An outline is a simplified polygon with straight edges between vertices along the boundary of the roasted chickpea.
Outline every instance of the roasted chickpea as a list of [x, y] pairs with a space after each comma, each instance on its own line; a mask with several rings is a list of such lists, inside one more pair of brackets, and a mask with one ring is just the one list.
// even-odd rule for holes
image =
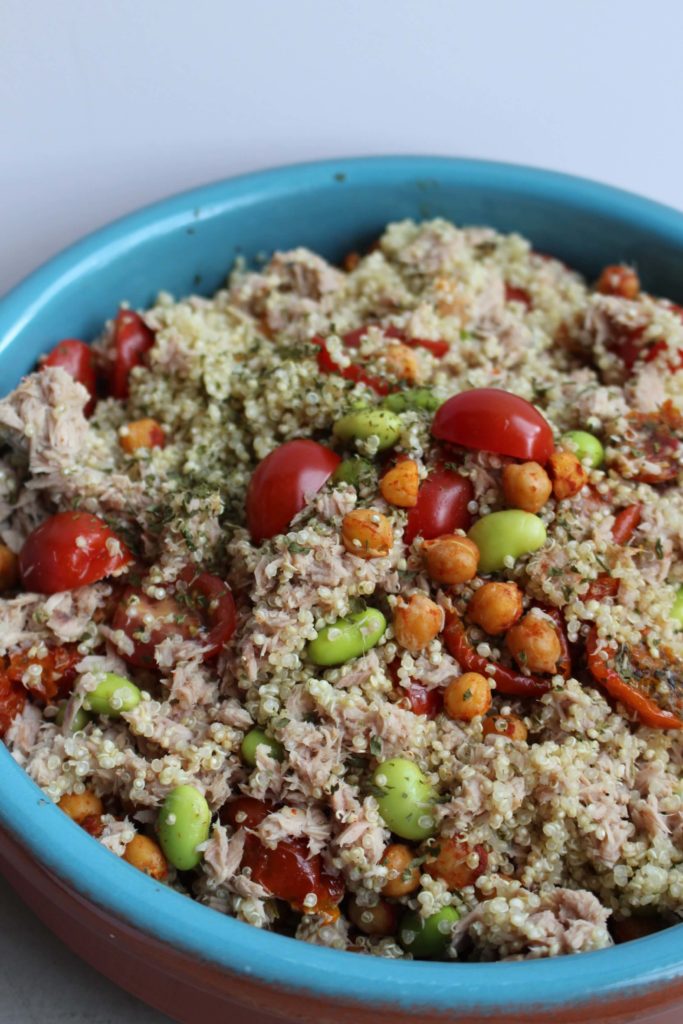
[[407, 602], [399, 597], [394, 609], [393, 620], [394, 632], [397, 643], [402, 647], [412, 653], [416, 653], [423, 649], [442, 631], [445, 620], [444, 610], [437, 604], [422, 593], [417, 593], [410, 596]]
[[493, 636], [506, 631], [521, 617], [523, 609], [522, 592], [516, 584], [511, 582], [490, 582], [482, 585], [479, 589], [475, 591], [467, 607], [467, 617], [487, 633]]
[[638, 298], [640, 291], [640, 283], [638, 275], [632, 268], [622, 265], [612, 265], [604, 268], [596, 284], [596, 289], [599, 293], [621, 297], [632, 300]]
[[401, 842], [388, 845], [380, 862], [387, 868], [388, 873], [387, 880], [382, 889], [382, 895], [393, 898], [399, 898], [413, 892], [419, 887], [420, 871], [414, 863], [415, 855], [412, 849]]
[[342, 523], [341, 534], [342, 543], [347, 551], [352, 554], [364, 559], [371, 559], [386, 556], [391, 549], [393, 542], [393, 537], [391, 525], [387, 517], [374, 509], [361, 509], [356, 509], [344, 516]]
[[549, 472], [552, 479], [553, 492], [558, 501], [564, 500], [577, 495], [586, 483], [588, 478], [587, 471], [577, 457], [572, 453], [564, 451], [556, 451], [549, 458]]
[[119, 439], [120, 446], [126, 453], [131, 454], [142, 448], [148, 449], [165, 446], [165, 435], [163, 429], [155, 419], [146, 418], [128, 423], [120, 432]]
[[361, 931], [368, 935], [379, 936], [391, 935], [395, 933], [398, 922], [398, 908], [384, 900], [380, 900], [373, 906], [362, 906], [354, 899], [350, 899], [347, 909], [348, 916], [352, 923]]
[[419, 378], [419, 362], [414, 352], [409, 346], [398, 343], [389, 345], [382, 353], [390, 375], [414, 384]]
[[450, 682], [444, 692], [444, 710], [451, 719], [463, 721], [469, 721], [476, 717], [485, 715], [491, 705], [491, 691], [489, 680], [484, 676], [475, 672], [467, 672]]
[[552, 483], [546, 472], [540, 464], [532, 461], [521, 464], [509, 464], [504, 467], [502, 478], [503, 491], [507, 502], [510, 506], [532, 513], [537, 513], [547, 502], [552, 492]]
[[475, 577], [477, 571], [480, 555], [477, 545], [467, 537], [454, 534], [447, 534], [435, 539], [425, 541], [422, 546], [422, 552], [429, 577], [436, 582], [451, 585], [467, 582]]
[[0, 543], [0, 592], [4, 592], [15, 588], [19, 580], [19, 575], [18, 558], [10, 548], [4, 544]]
[[473, 849], [465, 843], [456, 840], [452, 838], [440, 837], [436, 841], [437, 853], [425, 861], [424, 870], [434, 877], [443, 879], [451, 890], [460, 890], [475, 883], [477, 879], [486, 869], [488, 858], [486, 851], [482, 846], [478, 845]]
[[519, 666], [533, 672], [552, 674], [556, 672], [561, 653], [561, 644], [555, 626], [545, 617], [532, 611], [526, 614], [523, 619], [509, 630], [505, 639], [506, 646]]
[[486, 718], [483, 723], [483, 733], [485, 737], [491, 735], [496, 736], [500, 736], [517, 741], [526, 741], [528, 733], [527, 727], [519, 717], [513, 714], [504, 715], [492, 715]]
[[417, 506], [419, 484], [419, 476], [417, 463], [413, 460], [407, 459], [398, 463], [384, 474], [380, 481], [379, 486], [381, 494], [388, 503], [397, 507], [410, 508]]
[[160, 881], [166, 878], [168, 873], [168, 864], [160, 847], [153, 839], [141, 834], [137, 834], [126, 847], [124, 854], [124, 859], [139, 870], [153, 878]]
[[88, 819], [100, 818], [104, 812], [102, 800], [91, 791], [87, 790], [81, 794], [72, 793], [63, 795], [58, 804], [59, 808], [78, 824], [84, 826]]

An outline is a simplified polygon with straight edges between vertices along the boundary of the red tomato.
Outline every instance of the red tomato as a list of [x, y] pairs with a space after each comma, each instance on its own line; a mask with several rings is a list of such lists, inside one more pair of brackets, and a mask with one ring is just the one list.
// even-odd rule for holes
[[91, 398], [84, 408], [84, 415], [91, 415], [96, 403], [96, 372], [92, 352], [88, 345], [78, 339], [63, 339], [41, 363], [41, 367], [60, 367], [79, 383], [83, 385], [90, 394]]
[[340, 457], [329, 449], [311, 440], [293, 440], [282, 444], [261, 461], [252, 475], [246, 498], [246, 520], [253, 542], [257, 544], [264, 540], [286, 532], [294, 516], [304, 508], [308, 500], [321, 489], [340, 463]]
[[68, 590], [94, 583], [125, 568], [134, 559], [127, 547], [99, 517], [85, 512], [71, 511], [55, 514], [46, 520], [31, 533], [25, 542], [19, 556], [19, 564], [22, 583], [26, 590], [47, 594]]
[[251, 797], [241, 796], [229, 801], [221, 807], [219, 814], [220, 821], [224, 824], [228, 824], [235, 829], [242, 827], [254, 829], [274, 810], [273, 806]]
[[473, 498], [473, 489], [470, 481], [455, 471], [444, 467], [437, 467], [431, 471], [419, 488], [417, 505], [409, 510], [403, 539], [406, 544], [411, 544], [415, 537], [419, 535], [426, 539], [433, 539], [460, 529], [467, 530], [471, 524], [471, 514], [466, 507]]
[[521, 397], [499, 389], [480, 388], [463, 392], [447, 400], [436, 413], [432, 425], [432, 434], [437, 439], [476, 450], [488, 451], [545, 464], [554, 449], [553, 436], [549, 424], [537, 409]]
[[189, 566], [181, 575], [174, 594], [161, 599], [150, 598], [142, 589], [134, 587], [127, 588], [115, 610], [112, 622], [112, 629], [123, 631], [134, 644], [132, 653], [121, 651], [123, 657], [132, 665], [149, 668], [155, 666], [155, 648], [168, 636], [179, 636], [186, 640], [194, 640], [203, 647], [203, 660], [207, 661], [217, 656], [234, 632], [236, 621], [235, 603], [230, 588], [219, 578], [207, 573], [198, 573]]
[[5, 670], [0, 667], [0, 739], [5, 735], [15, 717], [22, 711], [26, 702], [26, 693], [23, 687], [19, 684], [10, 680]]
[[155, 336], [138, 314], [130, 310], [121, 309], [114, 322], [115, 361], [111, 377], [110, 389], [112, 396], [118, 399], [127, 399], [129, 391], [129, 374], [134, 367], [142, 364], [144, 355], [154, 344]]
[[[76, 666], [84, 656], [79, 653], [75, 644], [49, 648], [46, 654], [39, 657], [30, 655], [29, 651], [24, 651], [10, 655], [6, 671], [7, 678], [13, 683], [20, 684], [34, 696], [44, 703], [48, 703], [57, 698], [65, 697], [70, 693], [72, 684], [76, 676]], [[30, 683], [24, 681], [24, 676], [34, 665], [40, 668], [40, 674]]]
[[429, 718], [434, 718], [442, 710], [443, 702], [443, 694], [441, 690], [437, 689], [428, 689], [419, 682], [411, 682], [408, 687], [407, 692], [407, 696], [410, 706], [411, 711], [415, 714], [420, 715], [425, 715]]

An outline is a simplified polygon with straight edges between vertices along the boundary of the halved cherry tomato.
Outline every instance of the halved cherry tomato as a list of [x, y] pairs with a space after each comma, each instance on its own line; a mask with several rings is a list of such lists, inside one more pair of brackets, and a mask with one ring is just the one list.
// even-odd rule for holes
[[63, 339], [55, 347], [41, 362], [41, 367], [61, 367], [76, 381], [84, 386], [91, 396], [84, 409], [84, 415], [90, 416], [95, 407], [96, 399], [96, 372], [92, 352], [88, 345], [77, 339]]
[[550, 681], [532, 675], [526, 676], [497, 663], [489, 661], [486, 657], [479, 655], [470, 643], [462, 620], [454, 611], [446, 616], [446, 625], [443, 635], [446, 646], [449, 652], [466, 671], [476, 672], [487, 677], [491, 676], [495, 682], [497, 692], [508, 695], [537, 698], [548, 692], [551, 687]]
[[[337, 906], [344, 895], [343, 877], [327, 874], [320, 854], [310, 855], [307, 839], [287, 839], [279, 842], [274, 849], [267, 848], [255, 834], [247, 833], [241, 865], [251, 870], [251, 879], [259, 884], [276, 898], [284, 900], [300, 912], [317, 913], [334, 917], [338, 915]], [[220, 818], [234, 827], [256, 828], [273, 808], [252, 798], [240, 797], [221, 808]], [[317, 896], [317, 903], [311, 908], [303, 902], [310, 892]]]
[[111, 395], [118, 399], [127, 399], [129, 392], [129, 374], [134, 367], [142, 364], [144, 354], [154, 345], [155, 335], [138, 314], [131, 310], [121, 309], [117, 315], [114, 324], [114, 334], [115, 356], [110, 385]]
[[140, 588], [130, 587], [126, 589], [114, 613], [112, 624], [113, 630], [121, 630], [135, 644], [132, 653], [121, 650], [122, 656], [133, 666], [150, 668], [155, 666], [155, 649], [167, 636], [176, 636], [195, 641], [203, 648], [202, 659], [206, 661], [216, 657], [234, 633], [236, 621], [234, 598], [228, 585], [218, 577], [188, 567], [181, 573], [173, 595], [160, 599], [151, 598]]
[[505, 285], [505, 298], [506, 302], [517, 302], [522, 304], [531, 309], [532, 303], [531, 296], [527, 290], [523, 288], [511, 285], [507, 283]]
[[459, 529], [467, 530], [471, 524], [472, 517], [467, 507], [474, 494], [471, 481], [454, 470], [438, 465], [428, 475], [419, 487], [417, 505], [409, 510], [403, 539], [408, 546], [417, 536], [421, 536], [426, 540], [434, 539]]
[[[5, 672], [7, 677], [11, 682], [22, 685], [32, 695], [44, 703], [52, 702], [56, 698], [62, 698], [69, 694], [76, 675], [76, 666], [84, 656], [78, 652], [76, 643], [49, 648], [43, 656], [32, 655], [30, 649], [10, 655]], [[40, 674], [27, 681], [23, 681], [26, 674], [32, 675], [30, 671], [33, 667], [40, 668]]]
[[122, 570], [133, 561], [133, 556], [125, 545], [101, 518], [89, 513], [70, 511], [55, 514], [38, 526], [26, 539], [19, 556], [19, 564], [22, 583], [26, 590], [46, 594], [69, 590], [94, 583]]
[[26, 703], [26, 692], [21, 685], [11, 680], [4, 669], [0, 667], [0, 739], [4, 736], [12, 723], [15, 717], [21, 713]]
[[304, 508], [308, 500], [321, 489], [340, 463], [340, 458], [336, 453], [312, 440], [292, 440], [280, 445], [260, 462], [253, 473], [246, 496], [246, 518], [252, 541], [256, 544], [279, 534], [285, 533], [295, 515]]
[[463, 392], [448, 399], [437, 411], [432, 422], [432, 434], [436, 439], [468, 448], [493, 452], [545, 464], [554, 449], [552, 429], [538, 410], [523, 398], [503, 390], [491, 388], [478, 388]]
[[592, 627], [585, 642], [588, 667], [596, 682], [603, 686], [612, 697], [637, 714], [638, 718], [649, 727], [667, 729], [683, 729], [683, 681], [680, 675], [680, 667], [673, 661], [663, 657], [657, 662], [643, 644], [628, 648], [610, 642], [604, 646], [608, 656], [606, 661], [601, 656], [601, 649], [596, 628]]

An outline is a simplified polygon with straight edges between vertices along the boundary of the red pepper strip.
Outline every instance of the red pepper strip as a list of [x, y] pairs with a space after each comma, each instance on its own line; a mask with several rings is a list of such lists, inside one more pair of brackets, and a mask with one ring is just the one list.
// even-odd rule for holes
[[537, 698], [548, 692], [551, 688], [550, 682], [535, 676], [518, 674], [514, 670], [490, 661], [485, 657], [478, 654], [469, 642], [464, 625], [457, 613], [451, 612], [447, 616], [444, 638], [448, 651], [459, 663], [463, 668], [494, 679], [498, 692], [508, 695]]
[[318, 366], [321, 372], [336, 374], [355, 383], [363, 383], [375, 390], [377, 394], [384, 396], [390, 393], [391, 389], [387, 381], [367, 374], [361, 367], [353, 364], [344, 368], [335, 363], [328, 351], [324, 339], [316, 336], [311, 340], [320, 347], [317, 357]]
[[[586, 651], [588, 666], [595, 680], [604, 687], [611, 696], [636, 713], [643, 724], [653, 728], [674, 729], [683, 729], [683, 721], [676, 715], [663, 709], [652, 699], [621, 678], [617, 671], [609, 665], [608, 661], [599, 656], [597, 629], [592, 626], [586, 641]], [[606, 648], [610, 654], [615, 654], [615, 647], [613, 643]]]
[[395, 339], [410, 347], [417, 348], [423, 348], [431, 353], [437, 358], [442, 358], [450, 350], [450, 346], [448, 342], [441, 340], [437, 340], [409, 337], [397, 327], [391, 326], [384, 331], [386, 337]]
[[600, 575], [590, 583], [587, 591], [583, 598], [584, 601], [593, 600], [602, 600], [609, 597], [614, 597], [617, 595], [620, 581], [612, 577], [605, 573]]
[[612, 535], [614, 542], [621, 545], [625, 545], [631, 538], [641, 520], [642, 514], [642, 507], [639, 503], [627, 506], [618, 513], [612, 528]]

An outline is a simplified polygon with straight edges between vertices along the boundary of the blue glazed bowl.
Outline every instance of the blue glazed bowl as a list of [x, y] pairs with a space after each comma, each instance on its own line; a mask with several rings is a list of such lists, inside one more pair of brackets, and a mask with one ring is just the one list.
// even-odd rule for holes
[[[208, 909], [157, 884], [116, 858], [76, 827], [43, 796], [0, 745], [0, 864], [30, 905], [79, 952], [126, 987], [182, 1021], [219, 1021], [230, 1006], [248, 1006], [251, 1022], [281, 1014], [291, 1020], [375, 1020], [381, 1007], [398, 1020], [519, 1021], [680, 1021], [683, 1017], [683, 925], [613, 949], [553, 960], [494, 964], [450, 964], [389, 961], [328, 950], [257, 930]], [[647, 290], [683, 300], [683, 215], [648, 200], [589, 181], [522, 167], [447, 158], [400, 157], [336, 161], [284, 168], [225, 181], [160, 202], [91, 235], [38, 270], [0, 302], [0, 393], [6, 393], [60, 337], [93, 337], [123, 298], [144, 307], [162, 287], [178, 295], [193, 291], [208, 294], [220, 285], [234, 259], [303, 244], [334, 260], [374, 239], [389, 220], [438, 216], [522, 232], [540, 249], [593, 277], [605, 263], [635, 263]]]

